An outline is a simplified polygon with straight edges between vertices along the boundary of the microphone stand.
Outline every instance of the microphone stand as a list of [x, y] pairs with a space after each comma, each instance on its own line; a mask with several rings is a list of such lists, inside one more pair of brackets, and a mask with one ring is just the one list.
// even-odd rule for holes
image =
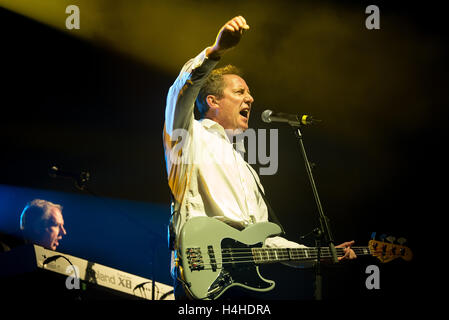
[[316, 300], [322, 300], [322, 283], [321, 264], [320, 260], [321, 256], [321, 240], [324, 239], [328, 244], [332, 257], [333, 264], [338, 262], [336, 250], [329, 225], [329, 219], [324, 214], [318, 193], [313, 176], [312, 171], [306, 152], [303, 141], [303, 137], [298, 122], [289, 122], [289, 123], [295, 131], [295, 135], [298, 139], [300, 147], [300, 150], [304, 160], [306, 169], [318, 210], [320, 228], [315, 229], [314, 233], [316, 238], [315, 241], [317, 249], [317, 260], [315, 268], [315, 290], [314, 295]]

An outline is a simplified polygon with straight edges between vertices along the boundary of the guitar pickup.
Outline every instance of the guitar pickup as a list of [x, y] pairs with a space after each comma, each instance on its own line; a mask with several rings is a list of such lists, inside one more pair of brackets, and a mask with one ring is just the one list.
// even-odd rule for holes
[[214, 252], [213, 247], [214, 246], [210, 245], [208, 247], [208, 253], [211, 265], [212, 271], [215, 272], [216, 272], [217, 268], [217, 266]]
[[204, 262], [202, 257], [201, 250], [200, 248], [187, 248], [186, 251], [186, 255], [189, 267], [191, 271], [199, 271], [204, 269]]

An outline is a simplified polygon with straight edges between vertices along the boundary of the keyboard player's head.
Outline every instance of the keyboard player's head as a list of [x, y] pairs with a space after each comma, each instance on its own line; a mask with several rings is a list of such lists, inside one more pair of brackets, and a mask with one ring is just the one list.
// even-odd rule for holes
[[62, 212], [62, 206], [45, 200], [35, 199], [26, 205], [20, 217], [20, 228], [26, 241], [42, 246], [48, 249], [54, 250], [58, 247], [59, 242], [66, 233]]

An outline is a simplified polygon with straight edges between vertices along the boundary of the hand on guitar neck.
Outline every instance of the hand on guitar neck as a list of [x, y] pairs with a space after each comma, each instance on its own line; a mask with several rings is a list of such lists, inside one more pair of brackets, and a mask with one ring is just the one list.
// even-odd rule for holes
[[357, 258], [357, 256], [354, 251], [354, 250], [351, 249], [351, 246], [356, 242], [354, 241], [348, 241], [350, 242], [345, 242], [341, 244], [336, 246], [336, 248], [344, 248], [344, 256], [340, 257], [338, 257], [338, 261], [340, 261], [344, 259], [353, 259]]

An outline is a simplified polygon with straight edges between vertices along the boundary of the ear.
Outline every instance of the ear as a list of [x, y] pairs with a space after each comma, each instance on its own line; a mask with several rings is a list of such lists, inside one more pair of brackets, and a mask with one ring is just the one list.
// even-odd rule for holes
[[215, 109], [219, 108], [219, 106], [218, 99], [213, 95], [208, 95], [206, 98], [207, 103], [211, 109]]

